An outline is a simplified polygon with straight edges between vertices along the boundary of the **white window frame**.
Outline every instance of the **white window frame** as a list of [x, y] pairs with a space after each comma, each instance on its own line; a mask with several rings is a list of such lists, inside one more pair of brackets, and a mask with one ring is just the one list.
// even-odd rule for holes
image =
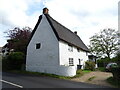
[[81, 59], [78, 59], [79, 63], [78, 65], [81, 65]]
[[68, 44], [68, 50], [71, 52], [73, 52], [73, 46]]
[[74, 66], [74, 62], [73, 58], [69, 58], [69, 66]]

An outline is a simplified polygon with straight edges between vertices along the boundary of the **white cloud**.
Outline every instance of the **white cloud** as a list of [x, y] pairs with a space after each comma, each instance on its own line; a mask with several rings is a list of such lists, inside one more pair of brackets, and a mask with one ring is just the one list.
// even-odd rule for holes
[[78, 34], [82, 39], [85, 43], [85, 44], [89, 44], [89, 38], [95, 33], [99, 32], [99, 30], [106, 28], [112, 28], [116, 29], [118, 28], [118, 24], [117, 20], [118, 20], [117, 14], [118, 2], [120, 0], [47, 0], [47, 3], [46, 1], [45, 6], [49, 8], [49, 12], [51, 16], [62, 24], [64, 25], [73, 31], [78, 31]]
[[[117, 22], [118, 17], [117, 13], [118, 3], [119, 0], [0, 0], [0, 17], [1, 21], [0, 23], [3, 25], [14, 27], [15, 26], [21, 26], [19, 27], [29, 26], [32, 28], [34, 28], [39, 16], [42, 12], [42, 8], [45, 6], [48, 7], [49, 11], [49, 14], [56, 20], [73, 31], [78, 31], [78, 34], [85, 43], [85, 44], [89, 44], [89, 37], [90, 37], [95, 33], [99, 32], [100, 29], [108, 28], [108, 27], [117, 29], [118, 27], [118, 20]], [[1, 28], [5, 30], [7, 28]], [[3, 30], [0, 31], [1, 32], [3, 32]]]
[[28, 15], [27, 13], [30, 7], [31, 6], [37, 4], [35, 3], [39, 3], [42, 1], [40, 0], [1, 0], [0, 3], [0, 14], [1, 12], [0, 16], [2, 19], [2, 20], [1, 24], [5, 25], [3, 24], [14, 26], [18, 26], [22, 27], [27, 25], [31, 26], [27, 23], [30, 23], [27, 21], [31, 21], [30, 20], [31, 19], [32, 22], [33, 21], [35, 20], [33, 20], [31, 18], [33, 18], [37, 15], [35, 14], [37, 13], [39, 17], [39, 14], [41, 14], [36, 12], [38, 12], [37, 10], [32, 13], [32, 15]]
[[[32, 15], [28, 15], [27, 12], [30, 11], [30, 9], [29, 11], [30, 6], [37, 4], [35, 3], [39, 3], [42, 1], [40, 0], [0, 0], [0, 22], [1, 20], [0, 25], [1, 28], [0, 33], [1, 36], [0, 37], [1, 43], [0, 41], [0, 46], [3, 46], [5, 44], [6, 40], [7, 39], [3, 36], [5, 36], [3, 32], [8, 30], [9, 29], [16, 27], [16, 26], [19, 27], [29, 26], [33, 28], [37, 20], [40, 13], [37, 12], [40, 11], [40, 10], [32, 12]], [[7, 28], [4, 28], [5, 27]]]
[[24, 25], [27, 17], [25, 13], [25, 12], [28, 8], [24, 1], [22, 0], [1, 0], [0, 3], [0, 13], [2, 13], [2, 16], [0, 16], [1, 17], [3, 18], [2, 23], [3, 24], [9, 22], [10, 24], [8, 25], [12, 24], [10, 25]]

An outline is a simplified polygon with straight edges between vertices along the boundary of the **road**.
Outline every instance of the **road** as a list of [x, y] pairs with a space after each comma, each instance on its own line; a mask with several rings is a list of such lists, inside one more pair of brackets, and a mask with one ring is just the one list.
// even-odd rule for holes
[[90, 84], [83, 83], [79, 82], [69, 81], [71, 80], [66, 80], [55, 78], [42, 76], [32, 75], [18, 74], [3, 72], [2, 75], [2, 80], [0, 82], [2, 82], [2, 88], [111, 88], [109, 87], [101, 86]]

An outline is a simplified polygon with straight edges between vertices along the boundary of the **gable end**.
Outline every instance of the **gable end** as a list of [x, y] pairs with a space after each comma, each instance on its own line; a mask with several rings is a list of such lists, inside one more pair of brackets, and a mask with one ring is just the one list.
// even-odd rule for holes
[[32, 32], [27, 45], [28, 46], [32, 38], [38, 27], [41, 21], [42, 17], [42, 15], [40, 15], [38, 20]]
[[49, 23], [53, 30], [53, 31], [55, 34], [59, 42], [60, 39], [59, 36], [54, 27], [52, 23], [48, 17], [47, 15], [49, 14], [44, 14], [46, 17]]

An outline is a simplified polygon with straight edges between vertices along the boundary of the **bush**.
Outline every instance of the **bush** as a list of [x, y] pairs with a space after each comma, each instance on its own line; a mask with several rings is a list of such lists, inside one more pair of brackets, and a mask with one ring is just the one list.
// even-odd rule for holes
[[108, 79], [107, 77], [107, 82], [111, 84], [112, 85], [117, 86], [115, 87], [120, 88], [120, 80], [117, 80], [113, 77], [109, 77]]
[[111, 70], [112, 73], [114, 78], [117, 80], [120, 80], [120, 67], [112, 67]]
[[24, 64], [25, 56], [22, 52], [13, 52], [11, 53], [7, 56], [3, 58], [3, 63], [2, 61], [3, 65], [3, 70], [21, 70], [22, 65]]
[[86, 61], [85, 64], [85, 69], [88, 70], [94, 71], [95, 69], [95, 63], [91, 61]]

